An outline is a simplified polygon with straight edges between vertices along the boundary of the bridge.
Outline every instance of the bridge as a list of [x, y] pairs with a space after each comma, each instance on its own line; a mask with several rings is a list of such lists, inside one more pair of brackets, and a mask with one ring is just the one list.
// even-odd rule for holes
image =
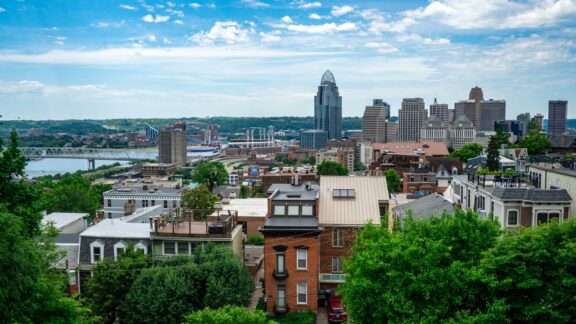
[[89, 163], [89, 169], [95, 169], [95, 160], [107, 160], [128, 161], [151, 160], [156, 160], [157, 151], [141, 150], [128, 150], [106, 149], [82, 148], [72, 148], [66, 147], [62, 148], [54, 147], [43, 147], [39, 148], [33, 147], [21, 147], [20, 149], [24, 158], [55, 158], [78, 159], [86, 159]]

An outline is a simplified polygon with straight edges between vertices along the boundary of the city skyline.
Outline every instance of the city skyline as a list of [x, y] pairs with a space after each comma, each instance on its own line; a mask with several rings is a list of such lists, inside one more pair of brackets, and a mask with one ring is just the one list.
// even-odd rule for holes
[[[364, 109], [376, 97], [390, 103], [392, 115], [397, 116], [403, 98], [423, 97], [427, 110], [435, 98], [452, 109], [476, 85], [483, 89], [487, 99], [506, 99], [506, 119], [512, 119], [519, 114], [546, 112], [550, 100], [576, 101], [576, 42], [576, 3], [572, 0], [529, 2], [502, 0], [470, 1], [319, 1], [243, 0], [210, 2], [202, 1], [109, 1], [66, 3], [22, 0], [15, 2], [0, 2], [0, 112], [4, 119], [83, 119], [227, 116], [311, 116], [319, 77], [328, 68], [337, 76], [343, 116], [362, 116]], [[576, 113], [568, 107], [568, 118], [576, 118]]]

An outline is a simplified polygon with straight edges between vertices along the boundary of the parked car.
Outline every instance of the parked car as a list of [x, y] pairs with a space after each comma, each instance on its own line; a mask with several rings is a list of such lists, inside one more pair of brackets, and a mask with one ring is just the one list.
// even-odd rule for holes
[[347, 318], [347, 313], [344, 307], [342, 307], [341, 302], [341, 297], [334, 296], [330, 296], [328, 299], [328, 321], [332, 323], [338, 323], [347, 321], [348, 317]]

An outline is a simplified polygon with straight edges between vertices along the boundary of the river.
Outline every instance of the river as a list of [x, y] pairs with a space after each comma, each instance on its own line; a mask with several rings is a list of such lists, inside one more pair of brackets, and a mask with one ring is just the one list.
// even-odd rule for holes
[[[30, 178], [47, 175], [53, 175], [57, 174], [72, 173], [81, 170], [88, 170], [88, 160], [86, 159], [47, 158], [43, 159], [28, 161], [25, 170], [26, 174]], [[149, 149], [140, 149], [136, 150], [122, 149], [118, 149], [118, 156], [125, 156], [127, 153], [141, 155], [146, 158], [156, 157], [157, 153], [157, 148], [151, 148]], [[96, 167], [113, 164], [117, 162], [123, 165], [129, 165], [129, 161], [105, 160], [96, 160], [95, 165]]]

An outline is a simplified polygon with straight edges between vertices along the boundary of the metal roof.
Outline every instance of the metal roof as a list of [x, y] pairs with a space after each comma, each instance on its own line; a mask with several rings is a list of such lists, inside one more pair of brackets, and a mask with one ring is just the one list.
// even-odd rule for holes
[[81, 237], [97, 237], [102, 238], [106, 237], [111, 238], [123, 238], [128, 239], [133, 238], [150, 239], [150, 225], [146, 223], [129, 223], [119, 219], [104, 219], [80, 234]]
[[55, 228], [60, 229], [70, 224], [79, 220], [81, 221], [83, 217], [87, 217], [90, 215], [87, 213], [64, 213], [56, 212], [47, 215], [43, 217], [42, 221], [42, 225], [48, 224], [48, 222], [52, 222]]
[[[389, 201], [390, 197], [388, 192], [386, 178], [383, 176], [321, 176], [320, 180], [319, 201], [320, 199], [319, 223], [322, 225], [344, 225], [361, 226], [371, 221], [374, 224], [380, 224], [380, 213], [379, 202], [384, 201]], [[333, 198], [333, 189], [355, 189], [355, 198]]]

